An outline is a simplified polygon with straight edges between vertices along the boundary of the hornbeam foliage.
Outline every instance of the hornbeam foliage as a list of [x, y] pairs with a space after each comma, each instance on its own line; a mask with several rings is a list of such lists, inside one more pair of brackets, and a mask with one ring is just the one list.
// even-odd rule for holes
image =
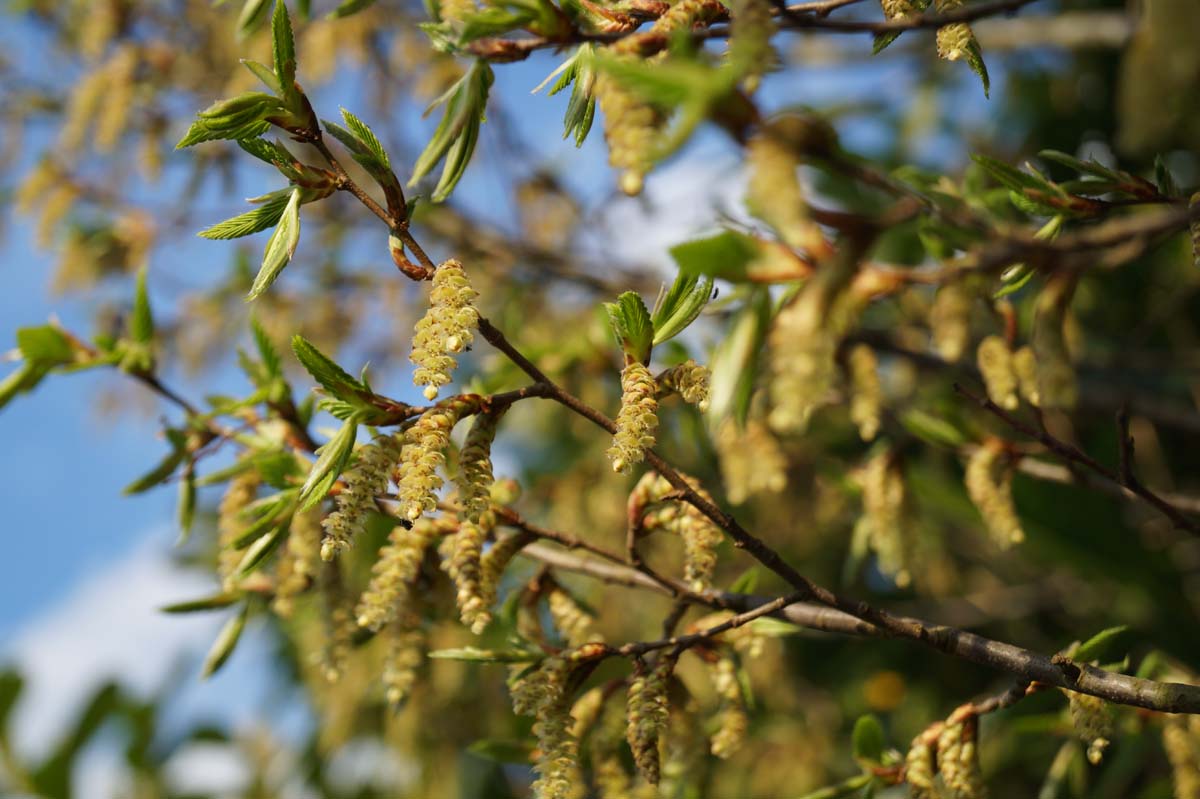
[[[162, 421], [146, 465], [119, 480], [129, 495], [165, 490], [177, 498], [177, 563], [204, 576], [208, 589], [167, 599], [166, 614], [209, 613], [213, 641], [177, 679], [205, 678], [237, 724], [189, 727], [174, 705], [175, 679], [150, 700], [113, 685], [97, 690], [50, 746], [27, 741], [26, 719], [40, 715], [15, 672], [0, 673], [0, 794], [69, 799], [101, 790], [83, 781], [98, 757], [125, 796], [672, 798], [1200, 798], [1200, 560], [1200, 113], [1195, 11], [1183, 0], [893, 0], [778, 4], [762, 0], [310, 0], [23, 2], [0, 12], [14, 46], [0, 64], [0, 201], [15, 212], [2, 240], [15, 274], [0, 389], [0, 469], [14, 496], [72, 498], [114, 476], [89, 468], [65, 418], [73, 373], [90, 370], [88, 413], [140, 416], [141, 425], [105, 424], [106, 447], [140, 453], [131, 437]], [[13, 596], [20, 599], [25, 552], [77, 574], [77, 531], [108, 541], [104, 508], [70, 502], [9, 502]], [[195, 745], [239, 762], [239, 785], [192, 784]], [[228, 663], [270, 685], [270, 714], [237, 693]], [[124, 631], [143, 609], [135, 586], [98, 629]], [[62, 317], [41, 311], [22, 286], [45, 284], [64, 297]], [[72, 680], [93, 682], [88, 653], [71, 651]]]

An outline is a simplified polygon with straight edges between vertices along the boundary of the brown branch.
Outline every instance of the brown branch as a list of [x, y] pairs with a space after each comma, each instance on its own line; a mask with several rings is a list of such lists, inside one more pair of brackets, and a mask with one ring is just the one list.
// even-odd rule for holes
[[1200, 536], [1200, 525], [1183, 514], [1180, 510], [1156, 493], [1145, 487], [1138, 480], [1126, 481], [1122, 474], [1113, 471], [1076, 447], [1055, 437], [1043, 429], [1034, 428], [998, 406], [989, 399], [972, 393], [956, 382], [954, 388], [956, 392], [973, 402], [1022, 434], [1039, 442], [1064, 460], [1084, 467], [1123, 488], [1157, 509], [1177, 527]]

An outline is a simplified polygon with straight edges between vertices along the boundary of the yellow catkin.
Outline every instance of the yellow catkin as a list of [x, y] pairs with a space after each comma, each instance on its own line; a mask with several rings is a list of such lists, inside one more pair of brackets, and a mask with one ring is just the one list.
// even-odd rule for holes
[[780, 433], [803, 432], [812, 413], [829, 399], [836, 373], [835, 356], [839, 340], [858, 310], [857, 300], [845, 291], [857, 267], [851, 248], [847, 245], [846, 250], [823, 264], [802, 288], [799, 294], [778, 313], [769, 332], [770, 369], [769, 390], [771, 405], [768, 422], [773, 430]]
[[[1194, 267], [1200, 270], [1200, 217], [1193, 216], [1193, 220], [1189, 225], [1189, 230], [1191, 242], [1193, 263]], [[1195, 214], [1200, 207], [1200, 191], [1191, 196], [1189, 203], [1189, 210]]]
[[68, 101], [63, 123], [59, 135], [59, 148], [71, 152], [79, 150], [85, 141], [97, 115], [102, 110], [109, 83], [109, 75], [102, 67], [88, 72], [75, 84]]
[[1163, 722], [1162, 733], [1163, 746], [1172, 770], [1172, 779], [1174, 787], [1174, 799], [1200, 799], [1200, 741], [1188, 728], [1187, 722], [1181, 716], [1166, 716]]
[[572, 704], [570, 712], [572, 723], [571, 733], [576, 740], [582, 740], [597, 724], [605, 707], [606, 692], [603, 687], [597, 686], [585, 692]]
[[400, 457], [401, 445], [395, 437], [383, 435], [357, 450], [355, 466], [342, 476], [343, 487], [335, 496], [335, 509], [323, 521], [324, 535], [320, 549], [321, 558], [328, 561], [350, 547], [354, 538], [362, 532], [372, 512], [376, 511], [376, 498], [386, 491], [392, 469]]
[[1018, 393], [1018, 379], [1013, 367], [1013, 355], [1008, 345], [1002, 337], [993, 335], [983, 339], [977, 350], [977, 364], [984, 381], [989, 399], [997, 405], [1007, 410], [1014, 410], [1019, 406]]
[[859, 479], [863, 492], [863, 514], [860, 518], [856, 535], [864, 537], [876, 554], [879, 569], [890, 576], [899, 587], [906, 587], [912, 580], [913, 541], [912, 516], [908, 504], [907, 490], [899, 461], [892, 452], [886, 450], [872, 457], [862, 470]]
[[330, 683], [338, 682], [346, 669], [347, 663], [353, 649], [353, 640], [357, 631], [353, 604], [342, 582], [341, 574], [337, 563], [325, 563], [321, 575], [321, 586], [324, 603], [325, 644], [321, 653], [321, 664], [323, 676]]
[[880, 0], [882, 9], [885, 15], [889, 20], [900, 19], [919, 14], [922, 10], [911, 0]]
[[961, 280], [940, 287], [937, 291], [930, 311], [929, 320], [934, 348], [940, 357], [949, 362], [958, 362], [967, 350], [970, 342], [970, 324], [975, 295]]
[[481, 517], [491, 506], [491, 492], [494, 480], [491, 456], [491, 449], [497, 430], [500, 414], [486, 412], [476, 415], [460, 453], [457, 485], [463, 517], [478, 524]]
[[320, 548], [322, 533], [320, 508], [315, 508], [296, 513], [292, 520], [283, 554], [279, 561], [280, 567], [272, 608], [279, 616], [288, 617], [293, 613], [295, 597], [307, 590], [315, 582], [320, 570]]
[[592, 777], [599, 799], [634, 799], [632, 781], [622, 761], [620, 749], [624, 746], [625, 722], [624, 709], [616, 703], [606, 703], [596, 726], [589, 739], [589, 751], [592, 768]]
[[726, 495], [732, 504], [741, 504], [751, 497], [763, 494], [776, 494], [787, 488], [787, 460], [777, 441], [765, 424], [754, 418], [747, 420], [745, 427], [740, 428], [734, 419], [724, 419], [719, 426], [714, 440], [720, 457], [720, 467]]
[[460, 397], [447, 400], [430, 408], [405, 432], [399, 462], [394, 473], [401, 518], [410, 522], [437, 508], [437, 491], [443, 486], [443, 480], [437, 471], [445, 464], [444, 450], [448, 443], [451, 432], [461, 417], [475, 410], [478, 398], [470, 399]]
[[500, 579], [505, 569], [516, 554], [528, 542], [522, 535], [510, 535], [505, 538], [499, 540], [484, 553], [481, 559], [480, 578], [480, 596], [487, 607], [491, 607], [496, 601]]
[[952, 799], [983, 799], [987, 796], [978, 759], [976, 734], [977, 722], [972, 715], [962, 721], [946, 724], [937, 738], [937, 761], [943, 781]]
[[744, 698], [738, 678], [736, 661], [729, 654], [723, 654], [712, 666], [711, 671], [714, 688], [722, 703], [718, 716], [718, 729], [712, 736], [710, 750], [714, 756], [725, 759], [736, 753], [744, 743], [749, 721]]
[[490, 605], [482, 589], [482, 549], [494, 523], [494, 518], [484, 513], [483, 522], [479, 524], [463, 519], [457, 532], [453, 537], [451, 555], [445, 566], [455, 583], [457, 591], [456, 598], [462, 622], [476, 634], [482, 633], [491, 620]]
[[1102, 761], [1104, 752], [1109, 745], [1112, 732], [1112, 722], [1107, 702], [1100, 698], [1072, 691], [1065, 691], [1068, 698], [1069, 713], [1077, 735], [1087, 746], [1087, 758], [1094, 766]]
[[1012, 470], [1005, 457], [1003, 443], [992, 438], [974, 451], [968, 461], [965, 473], [965, 484], [969, 497], [979, 512], [992, 539], [1000, 548], [1005, 549], [1024, 540], [1025, 535], [1014, 505], [1011, 492]]
[[635, 196], [641, 193], [646, 175], [652, 166], [654, 149], [664, 122], [662, 114], [610, 75], [600, 73], [594, 83], [594, 95], [604, 118], [604, 135], [608, 145], [610, 166], [619, 171], [619, 186], [626, 195]]
[[728, 55], [729, 63], [744, 75], [743, 85], [748, 92], [754, 92], [758, 87], [763, 76], [777, 67], [779, 60], [771, 42], [777, 29], [772, 7], [768, 0], [731, 0], [730, 7], [732, 18]]
[[571, 595], [560, 587], [556, 586], [547, 593], [547, 604], [554, 624], [570, 647], [575, 648], [587, 643], [602, 641], [603, 637], [594, 629], [592, 616], [579, 605]]
[[1017, 380], [1021, 397], [1033, 407], [1040, 407], [1041, 402], [1038, 381], [1038, 373], [1037, 358], [1032, 348], [1025, 345], [1012, 354], [1012, 367]]
[[80, 190], [72, 184], [65, 182], [47, 191], [43, 202], [36, 232], [36, 240], [39, 247], [50, 247], [54, 241], [55, 235], [61, 222], [70, 214], [80, 196]]
[[[758, 631], [753, 624], [747, 624], [728, 629], [713, 638], [730, 646], [735, 651], [746, 658], [755, 658], [762, 654], [766, 641], [765, 636]], [[696, 632], [711, 628], [727, 621], [734, 615], [732, 611], [718, 611], [701, 617], [689, 625], [689, 632]]]
[[934, 760], [934, 748], [924, 741], [923, 736], [919, 736], [913, 742], [906, 756], [904, 776], [909, 788], [910, 799], [939, 799], [940, 791], [935, 781], [936, 771]]
[[407, 700], [417, 679], [417, 672], [424, 658], [425, 638], [419, 614], [409, 612], [400, 616], [386, 628], [387, 652], [382, 675], [385, 697], [390, 707], [397, 709]]
[[607, 451], [613, 470], [619, 473], [629, 472], [633, 465], [644, 460], [646, 450], [653, 447], [658, 423], [657, 414], [656, 383], [648, 368], [640, 362], [632, 362], [625, 367], [621, 374], [622, 397], [612, 446]]
[[410, 360], [416, 367], [413, 375], [414, 385], [425, 386], [424, 396], [431, 400], [437, 396], [440, 387], [450, 383], [456, 363], [454, 355], [463, 351], [472, 343], [479, 317], [473, 303], [477, 293], [471, 286], [461, 262], [449, 259], [439, 266], [433, 275], [429, 309], [416, 326]]
[[249, 469], [237, 475], [230, 482], [219, 504], [217, 518], [218, 540], [218, 552], [217, 571], [225, 591], [233, 590], [237, 582], [236, 571], [244, 553], [234, 548], [233, 543], [249, 527], [249, 523], [241, 514], [256, 497], [261, 480], [257, 472]]
[[798, 116], [783, 116], [773, 120], [749, 140], [746, 147], [746, 167], [748, 174], [746, 204], [751, 213], [771, 226], [788, 246], [812, 253], [824, 252], [825, 241], [819, 227], [812, 221], [798, 175], [805, 132], [798, 128], [811, 122]]
[[418, 575], [428, 547], [438, 537], [454, 528], [451, 520], [422, 518], [409, 528], [398, 525], [389, 533], [388, 541], [381, 549], [378, 557], [372, 568], [372, 576], [357, 605], [355, 616], [358, 626], [377, 631], [398, 615], [408, 612], [411, 587]]
[[[970, 48], [975, 45], [975, 38], [968, 23], [958, 22], [942, 26], [936, 32], [936, 43], [938, 56], [943, 59], [953, 61], [968, 57]], [[935, 9], [939, 14], [959, 8], [963, 5], [963, 0], [935, 0]]]
[[563, 657], [552, 657], [542, 661], [537, 668], [509, 684], [515, 713], [534, 716], [533, 732], [537, 740], [537, 757], [534, 767], [539, 776], [532, 786], [534, 796], [538, 799], [572, 799], [580, 782], [578, 759], [578, 743], [572, 734], [573, 721], [570, 712], [570, 697], [565, 687], [571, 671], [570, 659]]
[[1065, 273], [1052, 275], [1038, 298], [1032, 336], [1032, 346], [1036, 359], [1037, 383], [1041, 407], [1071, 409], [1077, 403], [1078, 391], [1075, 372], [1065, 338], [1066, 315], [1078, 277]]
[[707, 409], [711, 375], [708, 368], [689, 359], [685, 362], [663, 372], [658, 379], [659, 391], [676, 393], [686, 402], [696, 405], [702, 410]]
[[674, 667], [674, 661], [669, 658], [662, 658], [654, 669], [648, 672], [634, 675], [630, 682], [626, 699], [626, 738], [632, 752], [638, 771], [650, 785], [657, 785], [660, 778], [660, 737], [667, 724], [670, 711], [667, 696], [668, 681]]
[[131, 46], [119, 48], [103, 68], [106, 84], [103, 103], [97, 111], [95, 131], [93, 140], [96, 150], [103, 153], [110, 152], [116, 147], [127, 127], [137, 87], [135, 74], [141, 60], [137, 49]]
[[866, 344], [858, 344], [850, 350], [847, 360], [851, 391], [850, 402], [850, 418], [857, 427], [862, 440], [869, 441], [874, 439], [880, 427], [882, 403], [882, 387], [878, 372], [878, 364], [874, 351]]
[[[684, 545], [684, 576], [692, 590], [701, 591], [710, 588], [717, 561], [717, 549], [723, 538], [720, 528], [690, 502], [675, 500], [662, 504], [657, 504], [662, 497], [675, 490], [667, 480], [654, 472], [648, 472], [639, 482], [631, 493], [629, 503], [632, 518], [640, 518], [644, 532], [662, 529], [679, 535]], [[694, 478], [684, 476], [687, 484], [701, 496], [711, 502], [711, 497]]]

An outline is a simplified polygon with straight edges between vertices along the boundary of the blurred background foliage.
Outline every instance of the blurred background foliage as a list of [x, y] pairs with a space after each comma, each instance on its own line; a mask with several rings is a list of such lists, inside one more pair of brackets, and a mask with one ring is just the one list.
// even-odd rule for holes
[[[8, 225], [30, 227], [55, 264], [48, 283], [101, 332], [120, 330], [131, 311], [134, 273], [149, 263], [163, 371], [193, 393], [239, 390], [232, 347], [249, 345], [247, 293], [259, 244], [225, 246], [194, 240], [194, 232], [271, 187], [267, 171], [224, 144], [177, 155], [172, 148], [192, 110], [251, 87], [241, 57], [270, 58], [268, 26], [246, 24], [240, 4], [190, 0], [10, 1], [2, 25], [21, 35], [0, 57], [0, 184]], [[855, 474], [870, 454], [842, 404], [820, 410], [805, 434], [770, 439], [783, 456], [786, 486], [731, 489], [762, 451], [740, 439], [724, 447], [695, 410], [671, 404], [660, 429], [660, 451], [702, 482], [806, 576], [888, 607], [1050, 653], [1114, 624], [1130, 625], [1131, 669], [1155, 650], [1178, 664], [1200, 665], [1200, 543], [1145, 507], [1106, 493], [1017, 474], [1012, 487], [1027, 541], [998, 552], [963, 488], [961, 453], [922, 442], [901, 422], [912, 408], [948, 420], [971, 437], [1008, 432], [954, 395], [952, 382], [978, 383], [972, 367], [928, 357], [929, 287], [913, 286], [868, 309], [854, 336], [875, 346], [884, 367], [885, 436], [899, 446], [916, 516], [920, 552], [911, 584], [902, 588], [850, 545], [862, 505]], [[873, 59], [868, 36], [781, 33], [785, 69], [766, 77], [759, 98], [771, 110], [806, 104], [834, 124], [845, 145], [883, 169], [911, 166], [956, 180], [983, 180], [969, 152], [1015, 164], [1053, 148], [1150, 176], [1159, 156], [1180, 187], [1200, 184], [1200, 57], [1193, 0], [1046, 0], [1013, 17], [984, 20], [974, 26], [995, 81], [987, 103], [970, 73], [932, 59], [930, 34], [913, 32]], [[295, 729], [270, 718], [254, 729], [219, 729], [166, 719], [172, 691], [138, 698], [113, 685], [99, 690], [47, 756], [27, 756], [8, 712], [20, 699], [21, 678], [6, 674], [0, 689], [4, 786], [12, 794], [91, 797], [71, 776], [75, 755], [98, 739], [124, 762], [129, 797], [197, 796], [171, 763], [190, 747], [227, 747], [247, 768], [234, 797], [517, 797], [528, 791], [529, 721], [510, 714], [502, 666], [437, 660], [421, 665], [419, 686], [401, 711], [389, 712], [378, 679], [385, 653], [372, 642], [354, 649], [337, 684], [329, 684], [312, 658], [327, 636], [317, 602], [303, 598], [290, 618], [271, 621], [281, 704], [298, 705], [317, 723]], [[640, 253], [627, 219], [670, 219], [675, 244], [743, 212], [734, 146], [707, 130], [648, 183], [644, 199], [615, 199], [598, 129], [579, 154], [559, 142], [559, 101], [526, 94], [561, 58], [547, 52], [510, 68], [500, 64], [477, 159], [449, 203], [416, 205], [413, 225], [432, 252], [467, 263], [484, 312], [545, 370], [591, 405], [615, 412], [619, 363], [598, 304], [630, 288], [648, 298], [671, 276], [659, 252]], [[872, 712], [897, 750], [963, 701], [1006, 688], [1010, 678], [900, 641], [866, 641], [802, 632], [774, 640], [746, 666], [754, 692], [747, 746], [728, 760], [697, 759], [682, 796], [794, 798], [857, 773], [848, 739], [856, 718]], [[1084, 271], [1067, 322], [1081, 392], [1078, 409], [1049, 420], [1056, 430], [1111, 467], [1118, 461], [1116, 410], [1130, 403], [1138, 473], [1157, 490], [1200, 493], [1199, 277], [1182, 234], [1119, 267]], [[406, 400], [412, 325], [424, 309], [419, 288], [397, 277], [384, 249], [386, 234], [347, 196], [306, 207], [305, 241], [288, 273], [252, 309], [280, 346], [299, 332], [351, 369], [369, 361], [375, 388]], [[324, 118], [340, 103], [369, 121], [397, 164], [411, 165], [433, 126], [419, 114], [461, 74], [465, 63], [434, 49], [418, 25], [427, 15], [417, 4], [382, 1], [340, 20], [322, 2], [296, 24], [302, 81]], [[1113, 749], [1100, 767], [1087, 765], [1058, 695], [1046, 692], [983, 720], [982, 761], [992, 795], [1156, 799], [1174, 791], [1154, 714], [1121, 708]], [[600, 453], [608, 437], [556, 405], [521, 403], [504, 420], [496, 457], [498, 474], [519, 478], [525, 517], [620, 551], [630, 482], [613, 476]], [[598, 629], [612, 642], [653, 638], [670, 601], [566, 575], [560, 578], [598, 613]], [[707, 359], [748, 290], [724, 285], [720, 299], [667, 360]], [[431, 650], [479, 643], [455, 621], [453, 591], [440, 575], [425, 589]], [[519, 374], [482, 345], [465, 359], [462, 384], [483, 392], [519, 385]], [[210, 571], [216, 559], [215, 494], [203, 490], [196, 533], [179, 552], [181, 562]], [[878, 203], [846, 176], [824, 171], [807, 175], [822, 202], [861, 212]], [[872, 257], [902, 265], [929, 261], [915, 221], [883, 235]], [[143, 390], [115, 376], [100, 403], [111, 413], [150, 413]], [[348, 591], [360, 590], [387, 528], [383, 521], [346, 561]], [[703, 665], [684, 657], [678, 673], [702, 715], [718, 705]], [[729, 586], [751, 563], [726, 544], [715, 583]], [[1010, 297], [1021, 328], [1027, 330], [1041, 277]], [[677, 541], [650, 538], [644, 554], [651, 563], [677, 563]], [[706, 178], [680, 194], [656, 193], [656, 184], [692, 170]], [[508, 590], [535, 576], [538, 564], [521, 559], [505, 578]], [[999, 321], [979, 307], [971, 320], [973, 338], [997, 331]], [[779, 594], [785, 586], [756, 571], [756, 593]], [[1076, 177], [1047, 163], [1052, 179]], [[611, 662], [595, 680], [623, 673]], [[480, 646], [504, 644], [494, 629]]]

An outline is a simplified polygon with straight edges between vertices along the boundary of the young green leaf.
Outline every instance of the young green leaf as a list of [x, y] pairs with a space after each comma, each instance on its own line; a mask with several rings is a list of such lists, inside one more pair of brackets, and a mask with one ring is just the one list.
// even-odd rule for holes
[[258, 569], [283, 540], [286, 536], [290, 519], [277, 525], [267, 534], [258, 538], [245, 552], [236, 569], [236, 573], [239, 578], [244, 578]]
[[246, 0], [238, 17], [235, 30], [239, 38], [245, 38], [255, 31], [266, 18], [263, 13], [269, 5], [269, 0]]
[[669, 251], [684, 276], [701, 275], [738, 282], [746, 280], [747, 266], [758, 257], [759, 252], [752, 237], [733, 231], [725, 231], [717, 235], [676, 245]]
[[1089, 662], [1114, 657], [1117, 653], [1115, 646], [1124, 643], [1131, 631], [1128, 626], [1122, 625], [1108, 628], [1096, 634], [1070, 652], [1070, 657], [1074, 660], [1082, 662]]
[[434, 659], [443, 659], [473, 662], [529, 663], [542, 660], [545, 655], [536, 651], [524, 649], [510, 649], [486, 650], [473, 647], [458, 648], [437, 650], [429, 652], [428, 657]]
[[260, 92], [247, 92], [234, 98], [218, 102], [198, 114], [196, 120], [175, 148], [181, 149], [198, 143], [215, 140], [238, 140], [258, 137], [270, 127], [265, 118], [282, 110], [283, 106], [277, 97]]
[[196, 492], [194, 461], [188, 461], [184, 466], [179, 483], [179, 492], [177, 500], [177, 518], [180, 529], [179, 545], [185, 544], [190, 536], [193, 525], [195, 512]]
[[769, 292], [765, 287], [756, 287], [744, 306], [734, 315], [727, 337], [715, 350], [709, 364], [711, 370], [709, 404], [707, 419], [714, 430], [726, 418], [733, 418], [743, 424], [748, 413], [760, 356], [770, 316], [771, 300]]
[[276, 95], [281, 94], [281, 88], [279, 82], [272, 69], [266, 65], [251, 59], [241, 59], [240, 63], [255, 76]]
[[290, 20], [284, 0], [277, 0], [272, 18], [272, 46], [274, 71], [281, 88], [281, 97], [290, 108], [295, 108], [295, 101], [298, 97], [298, 92], [295, 86], [296, 68], [295, 44]]
[[283, 376], [281, 355], [257, 318], [252, 316], [250, 320], [250, 325], [252, 333], [260, 359], [265, 369], [267, 376], [274, 378], [279, 378]]
[[202, 231], [198, 235], [203, 238], [221, 240], [232, 239], [254, 234], [278, 224], [297, 189], [281, 189], [255, 199], [261, 200], [262, 204], [248, 212], [216, 224]]
[[445, 112], [433, 136], [414, 166], [409, 185], [414, 185], [445, 157], [446, 161], [439, 183], [432, 196], [433, 202], [441, 202], [447, 197], [463, 174], [470, 160], [485, 112], [489, 90], [494, 78], [491, 67], [481, 60], [475, 62], [465, 75], [429, 107], [445, 104]]
[[154, 324], [146, 286], [147, 269], [144, 265], [139, 271], [136, 280], [135, 296], [130, 323], [130, 334], [135, 341], [144, 344], [148, 344], [152, 341], [154, 334]]
[[652, 324], [654, 332], [653, 344], [658, 345], [676, 336], [690, 325], [699, 315], [711, 298], [713, 289], [713, 279], [707, 276], [687, 275], [680, 273], [676, 278], [671, 287], [656, 304], [652, 317]]
[[852, 737], [853, 756], [856, 760], [863, 761], [869, 764], [881, 764], [886, 742], [882, 726], [875, 716], [868, 714], [858, 718], [854, 726]]
[[183, 614], [221, 609], [230, 606], [243, 597], [238, 593], [223, 593], [203, 598], [176, 603], [159, 608], [161, 612], [172, 614]]
[[604, 307], [609, 317], [611, 326], [619, 344], [627, 355], [634, 360], [644, 362], [649, 359], [654, 337], [654, 329], [649, 312], [641, 298], [636, 292], [628, 291], [620, 295], [615, 303], [605, 303]]
[[4, 408], [17, 394], [29, 392], [38, 385], [49, 371], [45, 366], [29, 361], [25, 361], [15, 370], [0, 380], [0, 409]]
[[244, 629], [249, 612], [249, 605], [245, 602], [237, 614], [224, 625], [209, 652], [202, 667], [202, 677], [207, 678], [219, 670], [229, 658], [236, 646]]
[[184, 460], [187, 454], [183, 447], [178, 447], [173, 450], [149, 471], [125, 487], [123, 493], [129, 495], [141, 493], [167, 480]]
[[341, 108], [341, 113], [348, 129], [352, 132], [358, 141], [386, 168], [390, 168], [390, 160], [383, 146], [370, 128], [357, 117], [345, 108]]
[[356, 418], [350, 418], [344, 422], [336, 435], [317, 450], [318, 458], [312, 467], [299, 495], [300, 503], [300, 510], [307, 510], [321, 501], [345, 468], [352, 454], [357, 432], [358, 422]]
[[333, 396], [345, 398], [366, 390], [365, 386], [359, 381], [355, 379], [301, 335], [297, 334], [292, 338], [292, 348], [299, 361], [312, 376]]
[[277, 225], [266, 247], [261, 268], [247, 297], [248, 301], [256, 299], [271, 285], [293, 256], [300, 237], [300, 224], [299, 211], [301, 196], [301, 189], [297, 187], [291, 190], [290, 196]]
[[333, 18], [347, 17], [366, 9], [374, 4], [377, 0], [344, 0], [328, 15]]

